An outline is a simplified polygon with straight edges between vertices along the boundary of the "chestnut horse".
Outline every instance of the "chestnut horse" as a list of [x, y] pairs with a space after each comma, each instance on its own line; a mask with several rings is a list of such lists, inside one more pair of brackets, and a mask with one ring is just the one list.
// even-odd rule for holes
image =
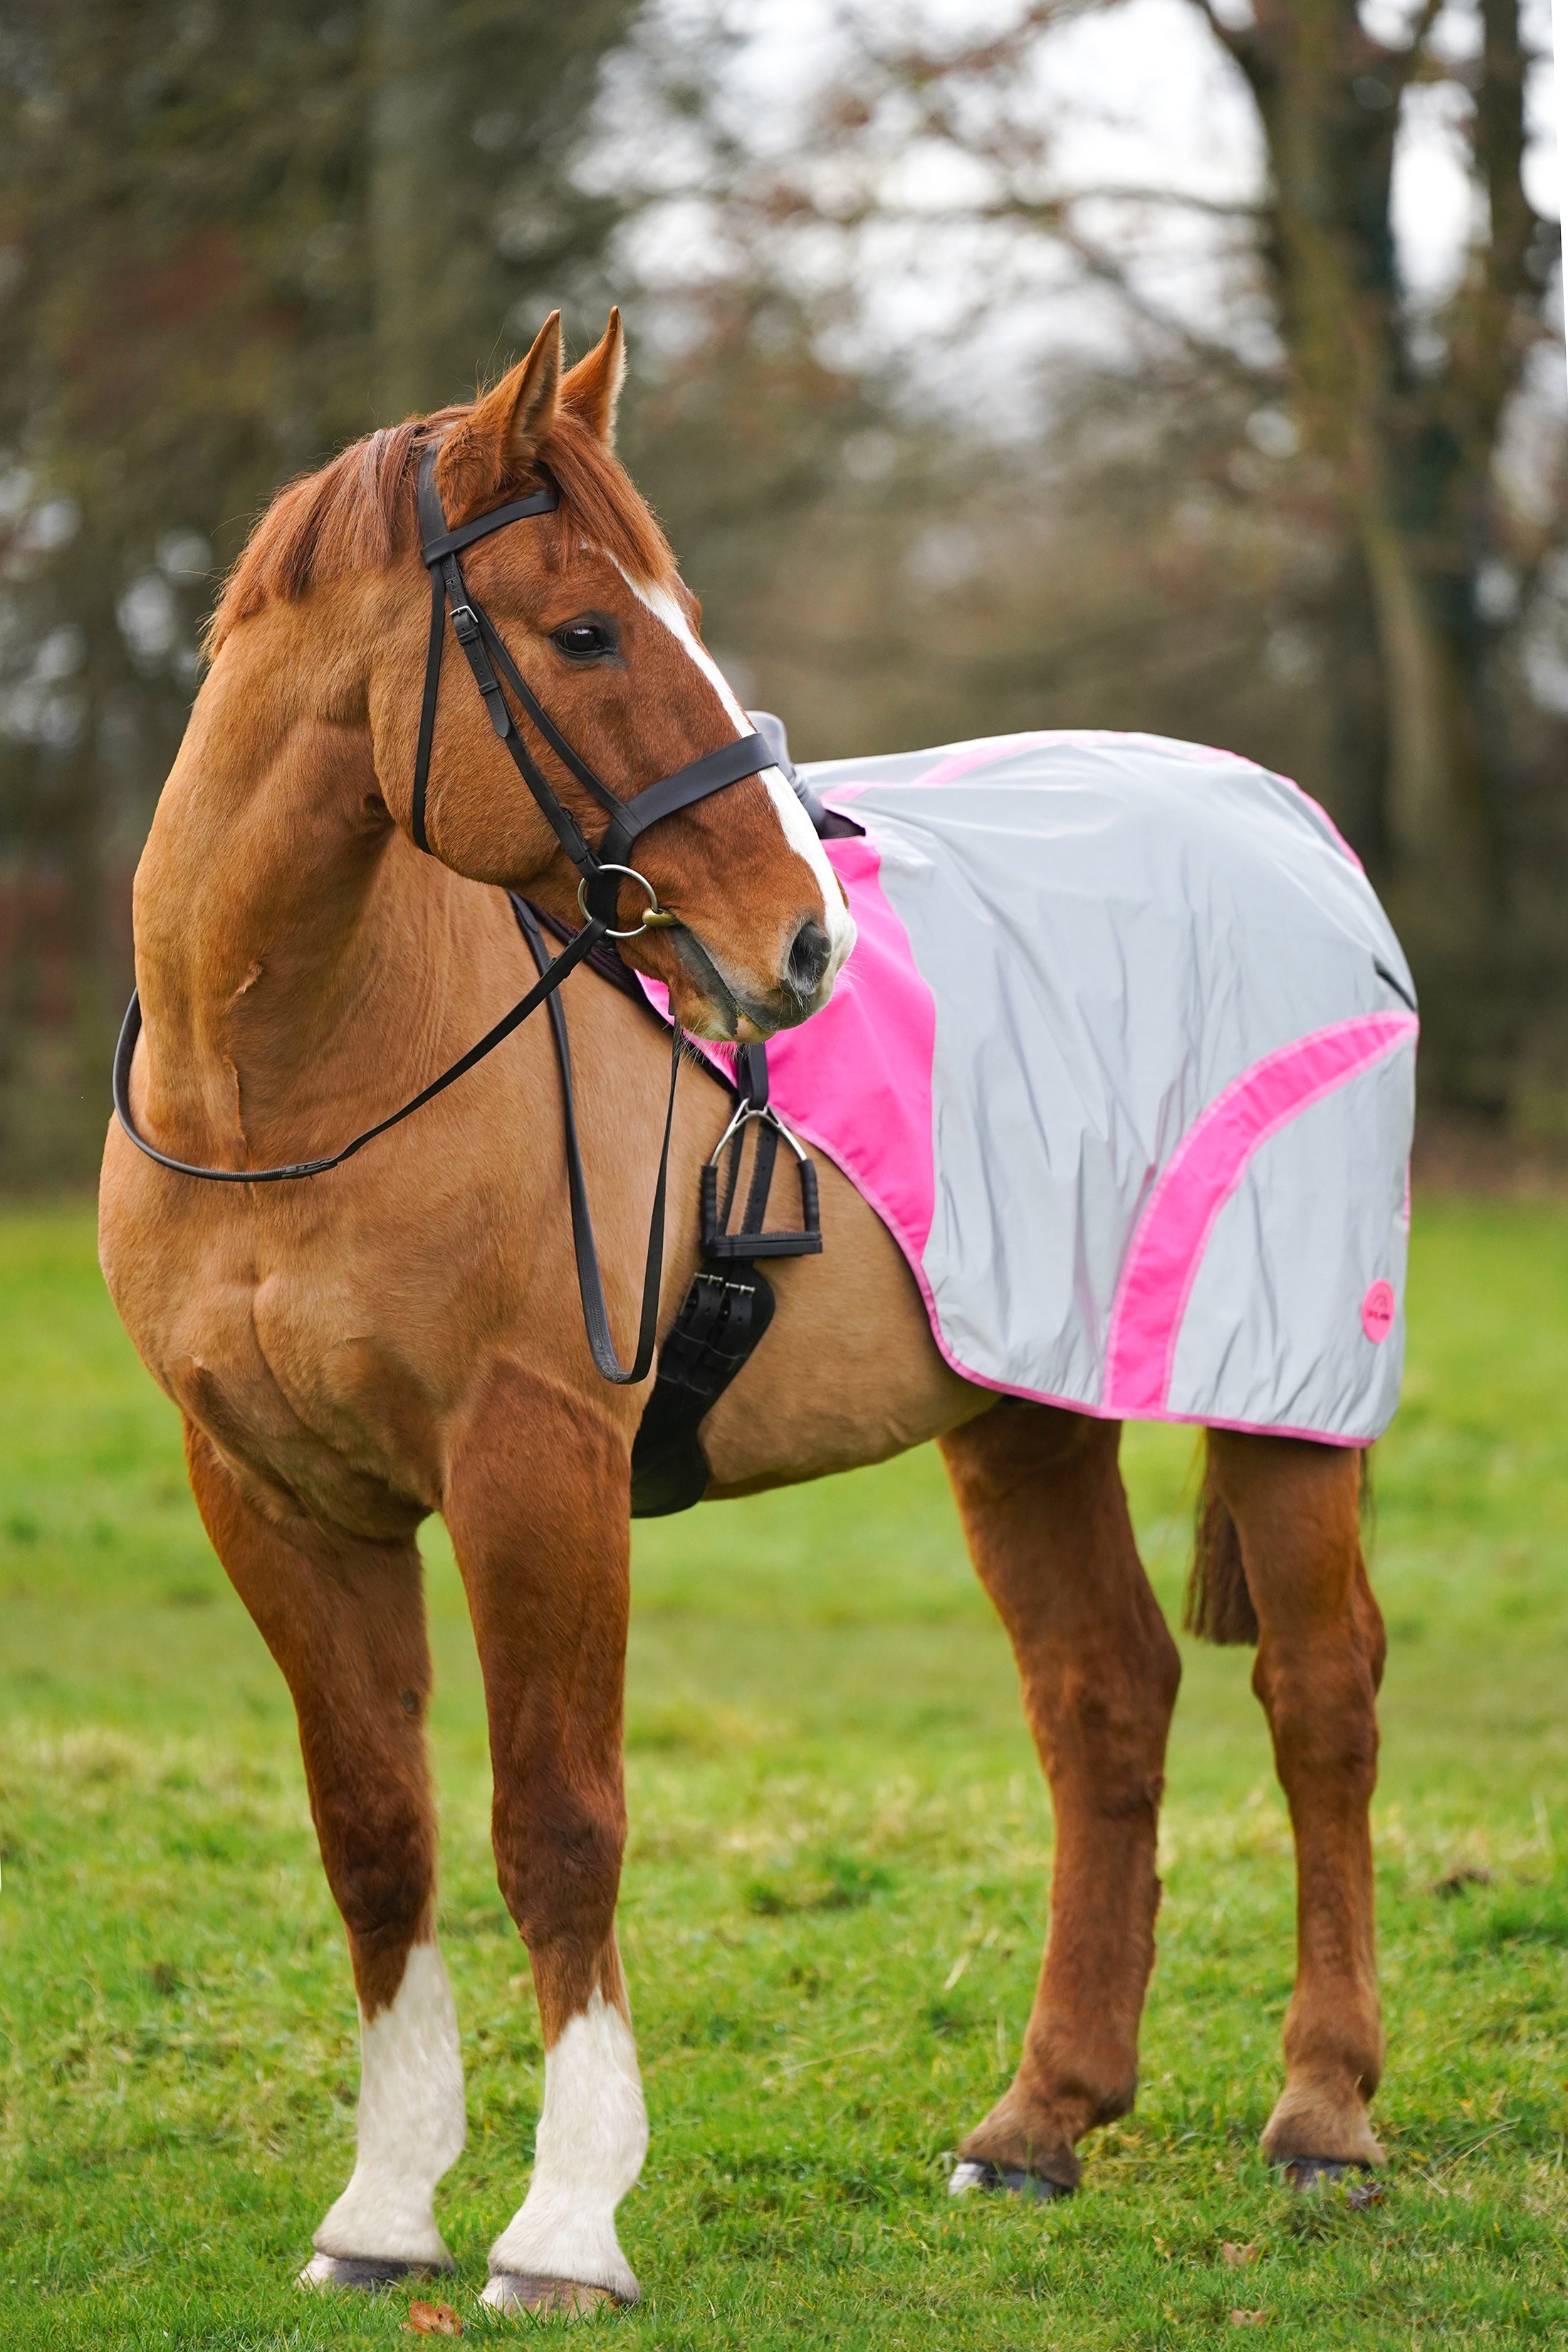
[[[464, 1578], [483, 1673], [494, 1774], [493, 1840], [500, 1888], [530, 1954], [546, 2050], [544, 2100], [529, 2191], [492, 2248], [485, 2302], [503, 2313], [636, 2298], [614, 2214], [639, 2171], [648, 2135], [614, 1923], [625, 1826], [621, 1745], [632, 1444], [647, 1391], [601, 1380], [589, 1357], [574, 1276], [560, 1087], [546, 1022], [529, 1022], [458, 1086], [333, 1173], [302, 1184], [202, 1184], [151, 1163], [110, 1128], [100, 1202], [104, 1274], [138, 1350], [184, 1414], [190, 1477], [207, 1532], [292, 1690], [321, 1859], [346, 1925], [363, 2030], [357, 2163], [317, 2232], [307, 2283], [370, 2285], [448, 2263], [431, 2200], [466, 2138], [458, 2025], [435, 1931], [436, 1831], [423, 1729], [430, 1683], [416, 1528], [442, 1513]], [[616, 320], [601, 345], [563, 377], [553, 320], [525, 362], [478, 404], [378, 434], [280, 496], [241, 557], [213, 625], [214, 657], [137, 876], [135, 958], [146, 1023], [131, 1084], [136, 1124], [163, 1151], [239, 1169], [329, 1151], [403, 1100], [474, 1040], [535, 977], [500, 884], [574, 920], [574, 876], [495, 739], [461, 663], [446, 664], [429, 782], [429, 857], [409, 834], [426, 604], [413, 478], [430, 443], [448, 520], [480, 515], [548, 468], [560, 509], [474, 545], [469, 572], [531, 689], [584, 758], [625, 794], [750, 730], [708, 655], [663, 540], [610, 451], [622, 351]], [[1052, 2195], [1077, 2182], [1080, 2137], [1130, 2107], [1156, 1907], [1155, 1828], [1178, 1657], [1133, 1547], [1113, 1423], [1004, 1400], [948, 1370], [895, 1242], [846, 1177], [821, 1165], [822, 1255], [776, 1264], [773, 1328], [703, 1427], [715, 1495], [835, 1473], [939, 1439], [977, 1570], [1007, 1626], [1057, 1819], [1049, 1940], [1016, 2080], [963, 2144], [956, 2182]], [[1358, 1456], [1326, 1445], [1212, 1432], [1202, 1606], [1210, 1631], [1249, 1637], [1298, 1841], [1299, 1969], [1267, 2154], [1300, 2168], [1378, 2158], [1366, 2107], [1381, 2066], [1368, 1822], [1383, 1636], [1358, 1544]], [[627, 950], [701, 1035], [765, 1035], [822, 1001], [854, 937], [828, 867], [780, 777], [748, 778], [650, 829], [638, 859], [681, 927], [642, 934]], [[581, 970], [565, 982], [582, 1142], [616, 1332], [633, 1318], [668, 1061], [654, 1025], [617, 991]], [[698, 1177], [731, 1108], [712, 1077], [688, 1070], [678, 1098], [663, 1299], [668, 1322], [696, 1265]], [[790, 950], [813, 922], [831, 944], [815, 990], [802, 994]], [[542, 745], [549, 780], [593, 839], [605, 819]]]

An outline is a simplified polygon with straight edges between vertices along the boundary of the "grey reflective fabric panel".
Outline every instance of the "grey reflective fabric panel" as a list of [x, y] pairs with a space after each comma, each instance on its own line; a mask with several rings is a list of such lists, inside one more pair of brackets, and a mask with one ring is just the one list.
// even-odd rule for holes
[[[934, 999], [934, 1217], [921, 1263], [943, 1343], [957, 1364], [988, 1381], [1103, 1411], [1110, 1321], [1129, 1249], [1155, 1182], [1201, 1113], [1264, 1056], [1353, 1015], [1406, 1013], [1415, 996], [1407, 965], [1375, 895], [1323, 815], [1289, 783], [1242, 760], [1148, 736], [1064, 735], [809, 766], [816, 791], [858, 818], [880, 853], [880, 882]], [[1258, 1150], [1211, 1229], [1180, 1330], [1168, 1413], [1364, 1440], [1379, 1433], [1394, 1409], [1403, 1345], [1405, 1236], [1401, 1214], [1411, 1129], [1413, 1048], [1406, 1046], [1299, 1116]], [[1361, 1300], [1373, 1278], [1391, 1282], [1398, 1311], [1381, 1347], [1362, 1330]]]
[[[1397, 1301], [1404, 1299], [1407, 1248], [1404, 1160], [1413, 1114], [1415, 1047], [1407, 1045], [1308, 1108], [1260, 1146], [1217, 1218], [1193, 1286], [1178, 1338], [1170, 1399], [1173, 1414], [1351, 1437], [1384, 1430], [1397, 1404], [1405, 1338], [1402, 1313], [1380, 1344], [1370, 1343], [1360, 1321], [1359, 1305], [1374, 1281], [1387, 1280]], [[1358, 1171], [1354, 1181], [1325, 1181], [1326, 1170]]]

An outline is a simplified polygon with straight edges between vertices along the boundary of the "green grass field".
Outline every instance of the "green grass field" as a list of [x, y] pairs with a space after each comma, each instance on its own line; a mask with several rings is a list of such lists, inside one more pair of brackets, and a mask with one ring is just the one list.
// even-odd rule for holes
[[[1380, 1454], [1373, 1574], [1392, 1631], [1376, 1825], [1389, 2065], [1376, 2116], [1390, 2153], [1385, 2202], [1353, 2212], [1338, 2193], [1291, 2201], [1258, 2158], [1293, 1962], [1290, 1845], [1244, 1653], [1193, 1650], [1173, 1738], [1160, 1937], [1137, 2111], [1089, 2145], [1082, 2192], [1044, 2213], [945, 2200], [943, 2158], [1011, 2073], [1039, 1954], [1052, 1832], [1001, 1634], [971, 1578], [934, 1454], [795, 1494], [719, 1507], [638, 1530], [629, 1708], [630, 1843], [620, 1916], [655, 2137], [644, 2180], [621, 2216], [644, 2305], [578, 2325], [633, 2347], [1188, 2347], [1229, 2336], [1237, 2311], [1288, 2347], [1568, 2344], [1568, 1216], [1560, 1208], [1440, 1204], [1418, 1213], [1407, 1402]], [[65, 1213], [0, 1219], [0, 2347], [284, 2347], [405, 2343], [406, 2298], [306, 2300], [289, 2282], [350, 2164], [357, 2058], [347, 1956], [313, 1849], [287, 1694], [205, 1543], [184, 1485], [174, 1415], [137, 1366], [98, 1281], [88, 1218]], [[470, 2146], [437, 2198], [461, 2275], [452, 2294], [474, 2336], [488, 2242], [521, 2195], [542, 2078], [525, 1960], [494, 1888], [478, 1669], [449, 1552], [437, 1529], [426, 1544], [439, 1689], [432, 1718], [446, 1825], [442, 1924], [468, 2066]], [[1124, 1452], [1145, 1559], [1173, 1615], [1183, 1575], [1195, 1448], [1190, 1433], [1136, 1430]], [[1259, 2249], [1244, 2269], [1222, 2263], [1224, 2241]]]

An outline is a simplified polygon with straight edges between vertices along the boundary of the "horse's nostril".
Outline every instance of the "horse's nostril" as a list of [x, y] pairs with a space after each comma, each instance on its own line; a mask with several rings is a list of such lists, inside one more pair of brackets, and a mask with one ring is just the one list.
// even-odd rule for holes
[[831, 956], [831, 944], [824, 928], [814, 919], [807, 919], [801, 927], [793, 941], [785, 965], [785, 981], [793, 994], [803, 1001], [814, 996], [826, 969]]

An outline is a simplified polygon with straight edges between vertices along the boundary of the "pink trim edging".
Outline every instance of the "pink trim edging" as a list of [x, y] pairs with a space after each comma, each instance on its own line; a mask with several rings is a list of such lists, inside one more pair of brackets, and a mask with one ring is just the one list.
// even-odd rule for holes
[[[971, 1384], [1001, 1395], [1099, 1419], [1121, 1419], [1110, 1406], [1010, 1382], [968, 1367], [949, 1344], [942, 1328], [935, 1296], [921, 1259], [914, 1251], [894, 1214], [873, 1185], [846, 1163], [841, 1145], [816, 1130], [810, 1119], [791, 1114], [790, 1126], [798, 1138], [835, 1163], [880, 1220], [900, 1248], [921, 1293], [936, 1349], [954, 1373]], [[1291, 1437], [1348, 1449], [1365, 1448], [1374, 1440], [1281, 1423], [1263, 1423], [1164, 1409], [1149, 1417], [1168, 1423], [1232, 1430], [1241, 1433]]]
[[1384, 1056], [1418, 1030], [1414, 1013], [1359, 1016], [1330, 1025], [1266, 1056], [1233, 1081], [1189, 1129], [1155, 1184], [1128, 1253], [1112, 1313], [1108, 1346], [1104, 1411], [1116, 1417], [1164, 1417], [1176, 1346], [1188, 1298], [1216, 1218], [1261, 1144], [1312, 1104]]

